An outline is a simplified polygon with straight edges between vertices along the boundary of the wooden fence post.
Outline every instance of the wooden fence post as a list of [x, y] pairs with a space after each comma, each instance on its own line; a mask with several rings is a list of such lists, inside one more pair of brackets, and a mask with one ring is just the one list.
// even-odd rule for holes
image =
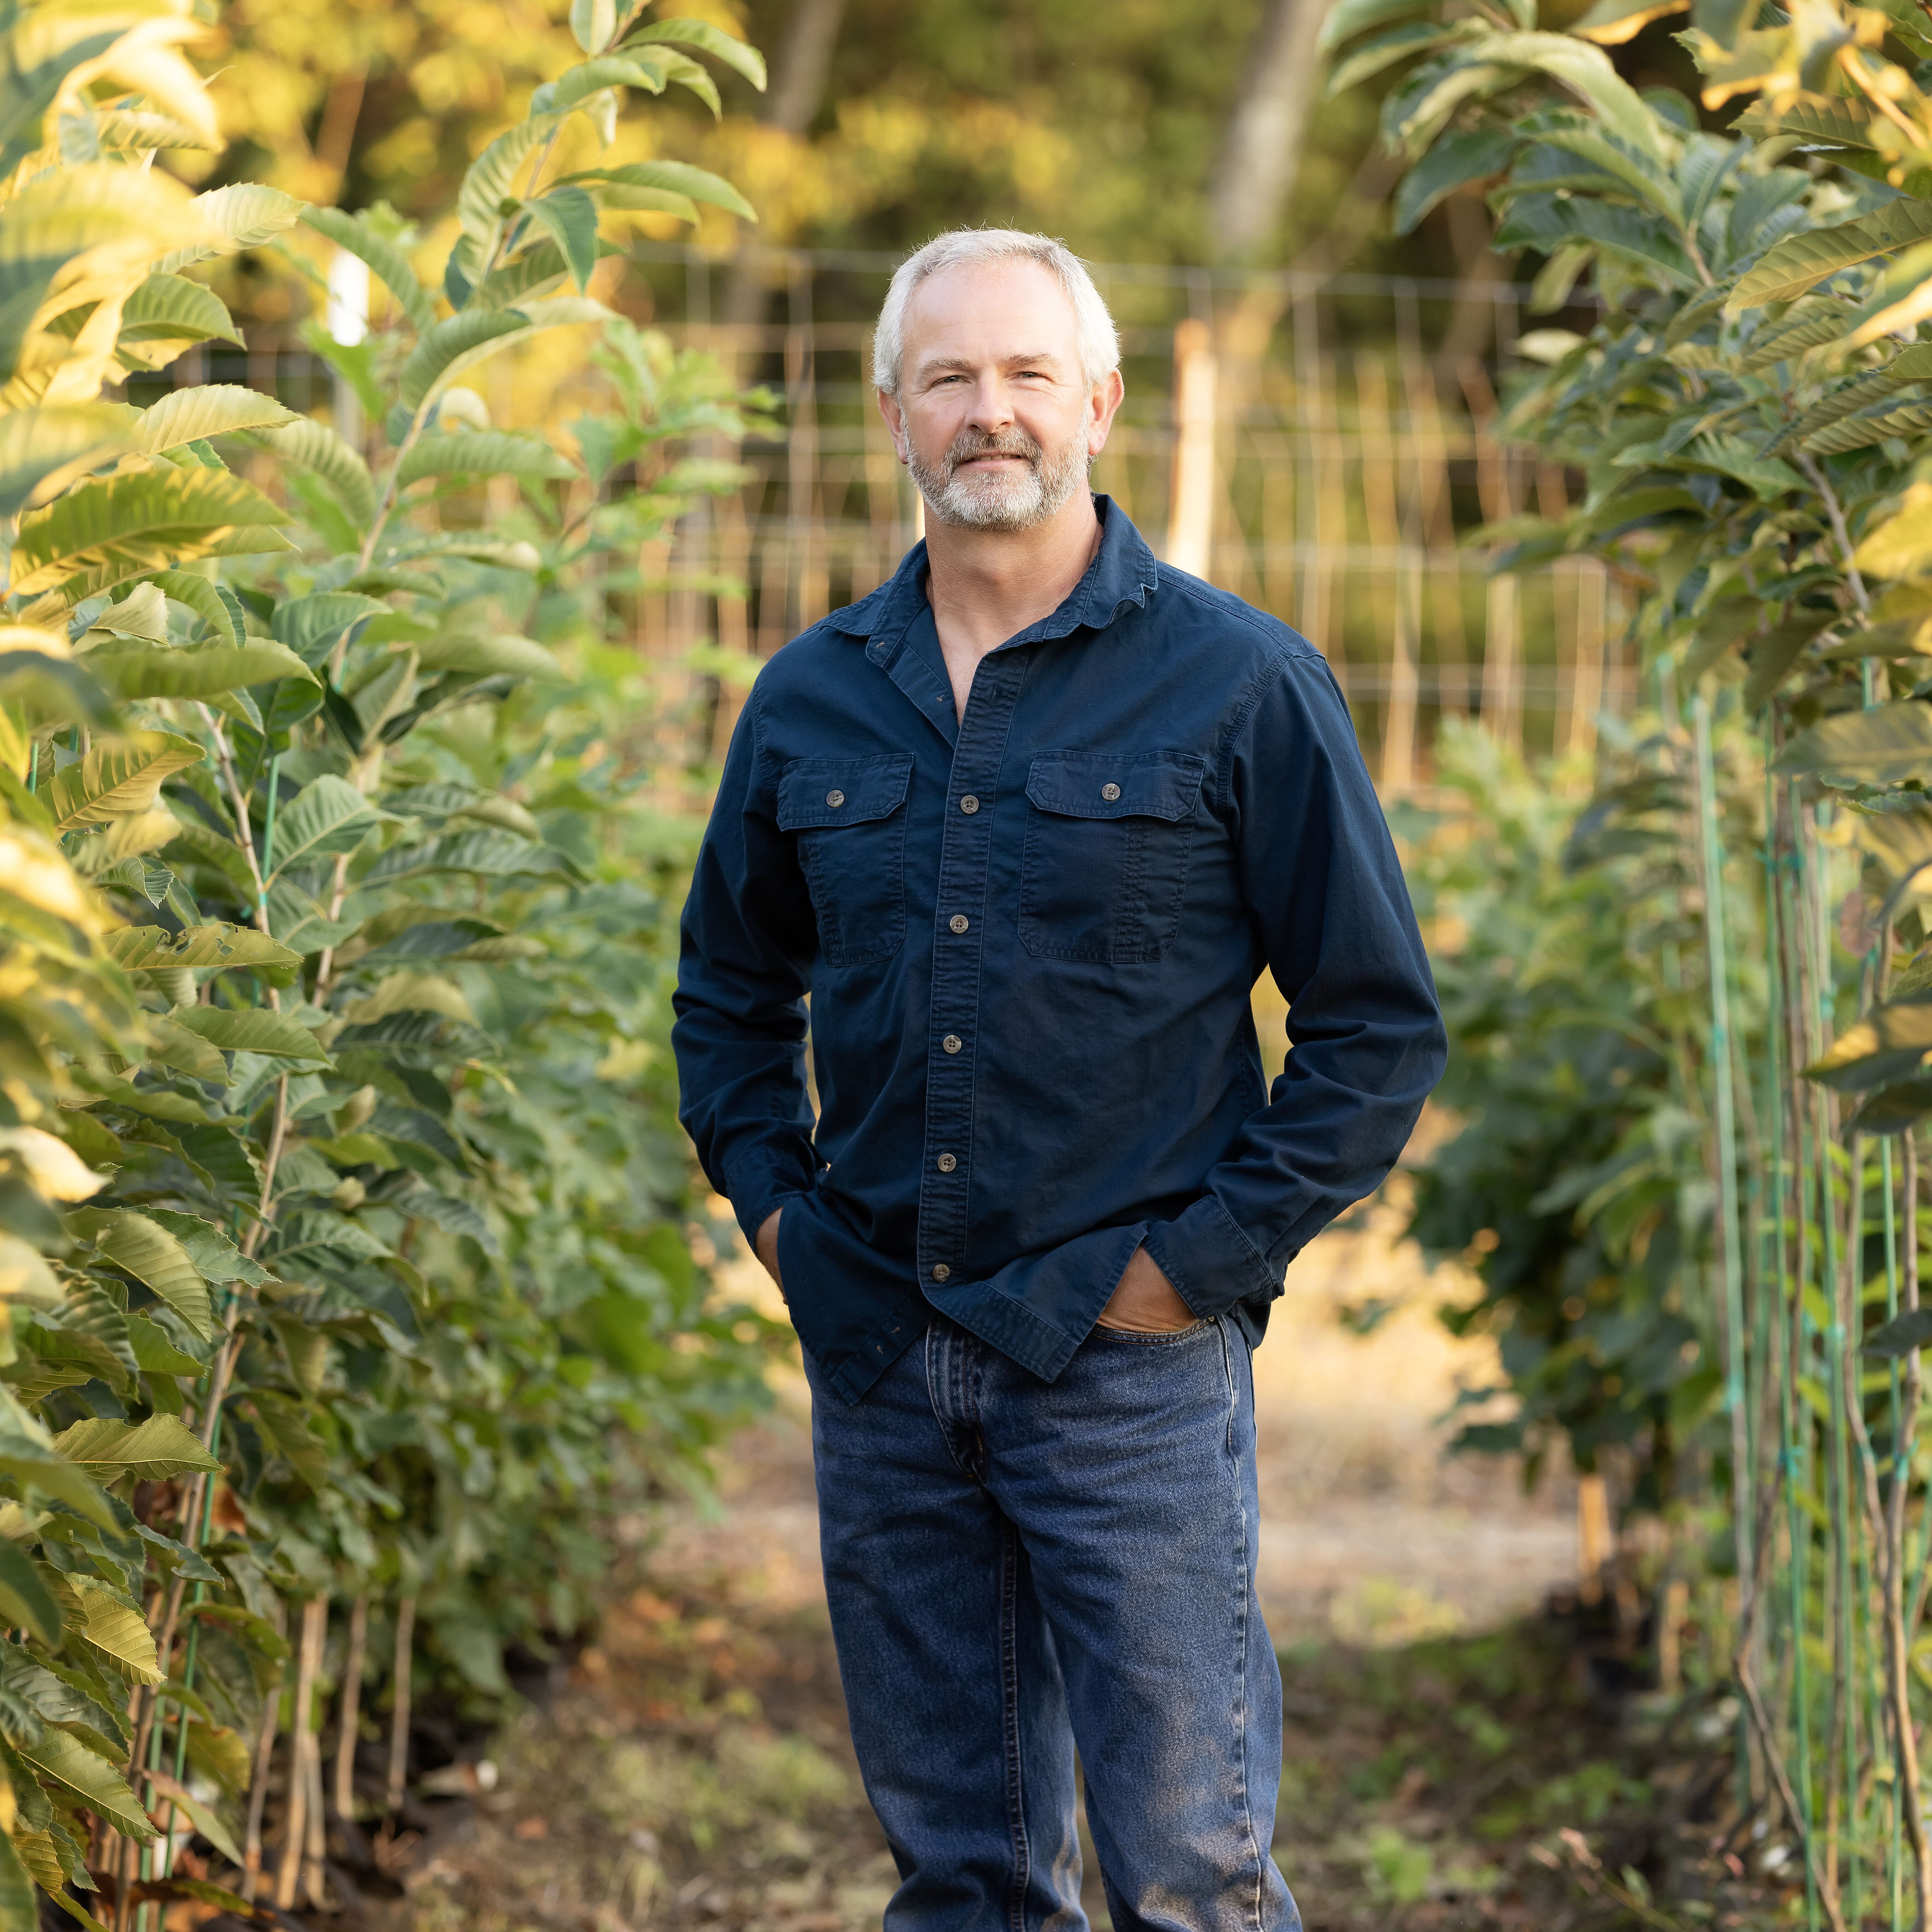
[[1175, 439], [1166, 560], [1176, 568], [1205, 579], [1211, 573], [1217, 366], [1207, 323], [1191, 317], [1176, 326], [1174, 343]]

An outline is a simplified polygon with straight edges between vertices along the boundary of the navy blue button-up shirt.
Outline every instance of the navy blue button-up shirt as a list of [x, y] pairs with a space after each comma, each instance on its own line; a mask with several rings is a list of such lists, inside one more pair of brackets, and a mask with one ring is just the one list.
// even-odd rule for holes
[[[1312, 646], [1276, 620], [1156, 560], [1124, 513], [1100, 497], [1103, 538], [1094, 562], [1061, 608], [984, 658], [958, 717], [926, 595], [924, 544], [873, 595], [816, 625], [764, 666], [734, 737], [685, 913], [675, 1033], [685, 1123], [712, 1184], [728, 1196], [748, 1238], [778, 1208], [780, 1266], [794, 1324], [832, 1387], [855, 1402], [939, 1310], [1045, 1379], [1055, 1377], [1090, 1330], [1140, 1244], [1200, 1316], [1229, 1312], [1258, 1340], [1288, 1261], [1337, 1214], [1374, 1190], [1396, 1158], [1444, 1065], [1445, 1041], [1430, 971], [1391, 842], [1333, 675]], [[1289, 1053], [1270, 1088], [1251, 1014], [1252, 986], [1267, 968], [1289, 1001]]]

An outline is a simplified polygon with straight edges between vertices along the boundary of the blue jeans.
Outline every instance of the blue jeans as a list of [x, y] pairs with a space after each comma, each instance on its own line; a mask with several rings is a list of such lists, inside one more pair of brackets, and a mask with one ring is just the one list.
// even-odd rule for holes
[[1250, 1352], [1238, 1326], [1224, 1316], [1172, 1334], [1142, 1337], [1096, 1329], [1054, 1382], [1046, 1384], [959, 1327], [939, 1318], [855, 1407], [829, 1390], [808, 1356], [826, 1584], [856, 1751], [902, 1880], [884, 1915], [886, 1932], [1082, 1932], [1075, 1752], [1084, 1770], [1088, 1820], [1117, 1932], [1299, 1932], [1300, 1918], [1269, 1852], [1281, 1762], [1281, 1682], [1254, 1591], [1258, 1512]]

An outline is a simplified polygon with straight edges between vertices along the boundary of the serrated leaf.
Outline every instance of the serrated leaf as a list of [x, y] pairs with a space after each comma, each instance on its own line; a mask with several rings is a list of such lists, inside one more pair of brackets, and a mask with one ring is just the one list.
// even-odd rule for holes
[[762, 92], [766, 86], [766, 70], [763, 56], [754, 48], [708, 22], [685, 16], [658, 22], [626, 35], [622, 45], [627, 48], [654, 44], [667, 44], [694, 47], [720, 60]]
[[295, 413], [260, 392], [233, 385], [208, 385], [176, 390], [141, 414], [133, 428], [132, 446], [142, 454], [156, 456], [199, 440], [245, 430], [272, 428], [297, 420]]
[[580, 472], [539, 436], [525, 434], [493, 430], [434, 434], [422, 437], [403, 460], [398, 473], [400, 486], [430, 476], [513, 475], [562, 480], [574, 478]]
[[10, 1540], [0, 1538], [0, 1616], [8, 1624], [22, 1628], [49, 1648], [58, 1649], [63, 1640], [63, 1624], [58, 1606], [34, 1565], [19, 1546]]
[[1870, 784], [1886, 784], [1932, 774], [1932, 706], [1907, 701], [1837, 715], [1798, 734], [1785, 748], [1774, 768], [1781, 772], [1812, 772]]
[[287, 514], [244, 480], [223, 470], [145, 470], [87, 480], [44, 509], [28, 512], [20, 520], [13, 560], [12, 590], [29, 596], [83, 577], [89, 595], [148, 570], [167, 568], [179, 560], [225, 552], [224, 542], [238, 534], [287, 522]]
[[242, 182], [196, 196], [189, 208], [207, 232], [207, 240], [170, 253], [155, 265], [155, 273], [167, 273], [199, 262], [260, 246], [295, 225], [304, 204], [281, 190], [260, 184]]
[[365, 876], [365, 884], [393, 884], [403, 879], [444, 872], [462, 872], [488, 877], [574, 875], [577, 869], [562, 853], [499, 830], [450, 833], [420, 846], [398, 847], [383, 854]]
[[[136, 1607], [123, 1600], [108, 1586], [84, 1574], [70, 1574], [64, 1580], [78, 1604], [80, 1614], [80, 1635], [125, 1682], [156, 1687], [166, 1681], [158, 1659], [155, 1640]], [[141, 1427], [148, 1430], [155, 1423], [169, 1423], [180, 1436], [187, 1432], [173, 1417], [158, 1417]], [[110, 1424], [125, 1430], [127, 1424]]]
[[329, 208], [310, 208], [303, 210], [300, 220], [365, 262], [380, 279], [419, 334], [435, 320], [434, 298], [418, 280], [401, 250], [372, 228], [364, 218]]
[[417, 646], [418, 665], [424, 670], [454, 671], [478, 676], [505, 675], [567, 682], [567, 675], [549, 650], [529, 639], [507, 634], [483, 638], [453, 632], [425, 640]]
[[119, 412], [109, 408], [80, 405], [17, 410], [0, 418], [0, 518], [14, 518], [32, 506], [42, 503], [86, 472], [128, 448], [128, 429]]
[[614, 186], [662, 191], [688, 202], [704, 202], [720, 207], [751, 221], [758, 219], [755, 212], [740, 192], [721, 176], [689, 164], [670, 161], [656, 161], [578, 172], [560, 178], [560, 184], [596, 181]]
[[74, 1424], [55, 1438], [55, 1448], [70, 1461], [109, 1482], [129, 1474], [142, 1480], [159, 1480], [196, 1472], [213, 1473], [221, 1466], [175, 1416], [158, 1414], [137, 1424], [110, 1418], [89, 1418]]
[[243, 646], [211, 645], [191, 650], [96, 648], [80, 660], [85, 669], [106, 688], [121, 698], [205, 698], [288, 677], [316, 686], [314, 674], [296, 655], [272, 639], [253, 639]]
[[536, 89], [531, 97], [530, 112], [542, 114], [563, 113], [596, 94], [616, 86], [634, 86], [655, 94], [662, 92], [667, 76], [663, 65], [646, 57], [606, 55], [581, 63]]
[[[81, 1208], [70, 1210], [65, 1218], [69, 1231], [78, 1238], [91, 1243], [102, 1258], [139, 1280], [180, 1314], [196, 1334], [205, 1337], [214, 1333], [212, 1311], [206, 1284], [185, 1249], [173, 1234], [135, 1210]], [[196, 1013], [234, 1019], [257, 1017], [251, 1014], [228, 1014], [214, 1008], [183, 1009], [177, 1024]], [[270, 1013], [264, 1016], [293, 1028], [297, 1023]], [[313, 1036], [299, 1028], [316, 1053]]]
[[45, 795], [58, 828], [63, 831], [107, 823], [114, 818], [146, 811], [154, 804], [160, 784], [172, 774], [202, 762], [206, 753], [199, 743], [168, 734], [142, 730], [98, 742], [78, 762], [56, 773]]
[[64, 1458], [50, 1448], [18, 1432], [0, 1430], [0, 1474], [35, 1489], [71, 1508], [102, 1528], [113, 1532], [118, 1526], [111, 1504], [85, 1470]]
[[0, 1927], [5, 1932], [36, 1932], [40, 1922], [33, 1880], [14, 1841], [0, 1834]]
[[463, 311], [426, 332], [405, 364], [399, 385], [402, 404], [413, 413], [466, 370], [543, 329], [579, 323], [609, 322], [612, 311], [587, 298], [566, 296], [526, 303], [516, 308]]
[[226, 1827], [213, 1808], [196, 1798], [188, 1789], [170, 1774], [150, 1768], [142, 1774], [154, 1790], [181, 1809], [200, 1833], [238, 1869], [244, 1864], [243, 1856]]
[[556, 124], [554, 116], [532, 114], [491, 141], [466, 172], [458, 194], [458, 217], [464, 236], [481, 253], [475, 269], [479, 272], [483, 263], [480, 258], [493, 248], [501, 228], [502, 203], [511, 196], [511, 184], [526, 158]]
[[1735, 314], [1770, 302], [1791, 301], [1841, 269], [1932, 238], [1932, 206], [1903, 198], [1860, 220], [1827, 229], [1805, 230], [1778, 242], [1758, 264], [1742, 278], [1726, 305], [1726, 314]]
[[597, 206], [581, 185], [558, 185], [542, 197], [525, 203], [526, 213], [549, 233], [563, 254], [579, 291], [586, 291], [598, 259]]
[[312, 1033], [292, 1017], [266, 1009], [237, 1010], [200, 1006], [178, 1009], [172, 1016], [176, 1024], [225, 1051], [326, 1065], [328, 1056]]
[[200, 1217], [151, 1206], [142, 1210], [179, 1240], [205, 1280], [216, 1285], [239, 1281], [258, 1287], [272, 1279], [259, 1264], [242, 1255], [234, 1243], [212, 1224]]
[[124, 928], [104, 936], [102, 948], [124, 970], [154, 970], [158, 968], [236, 967], [258, 964], [296, 965], [302, 957], [256, 929], [224, 923], [187, 928], [176, 934], [158, 927]]
[[1784, 135], [1857, 148], [1873, 148], [1872, 130], [1879, 118], [1865, 102], [1855, 98], [1836, 98], [1813, 94], [1784, 104], [1761, 99], [1744, 110], [1732, 125], [1734, 131], [1760, 141]]
[[242, 339], [226, 306], [212, 291], [199, 284], [172, 274], [154, 274], [138, 286], [124, 305], [116, 343], [116, 358], [128, 369], [158, 367], [193, 344], [222, 340], [239, 346]]
[[312, 862], [318, 858], [356, 850], [378, 822], [379, 815], [362, 792], [342, 778], [328, 773], [311, 782], [282, 812], [277, 824], [272, 880], [290, 869]]
[[377, 499], [374, 480], [364, 459], [332, 429], [312, 420], [304, 420], [260, 434], [256, 440], [283, 459], [316, 476], [332, 493], [352, 524], [360, 528], [374, 520]]
[[38, 1746], [18, 1748], [18, 1754], [43, 1774], [78, 1795], [86, 1805], [124, 1834], [144, 1844], [153, 1842], [160, 1835], [114, 1766], [62, 1731], [52, 1730]]
[[356, 592], [336, 591], [316, 593], [285, 603], [277, 610], [274, 620], [275, 634], [308, 664], [318, 667], [330, 657], [343, 632], [352, 625], [392, 615], [388, 607], [377, 599]]
[[176, 1346], [156, 1322], [138, 1313], [128, 1317], [128, 1331], [130, 1348], [140, 1370], [145, 1373], [199, 1377], [208, 1366]]

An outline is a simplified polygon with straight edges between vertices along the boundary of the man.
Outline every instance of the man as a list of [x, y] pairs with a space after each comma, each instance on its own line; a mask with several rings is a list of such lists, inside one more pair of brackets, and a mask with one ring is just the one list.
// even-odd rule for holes
[[[810, 1376], [826, 1586], [857, 1755], [903, 1880], [885, 1915], [890, 1932], [1082, 1932], [1075, 1752], [1114, 1922], [1121, 1932], [1279, 1932], [1300, 1922], [1269, 1851], [1281, 1756], [1280, 1679], [1254, 1594], [1257, 1515], [1250, 1353], [1296, 1251], [1385, 1175], [1443, 1066], [1444, 1032], [1399, 868], [1337, 688], [1317, 652], [1276, 620], [1156, 562], [1124, 514], [1084, 486], [1124, 394], [1114, 325], [1082, 266], [1046, 237], [963, 230], [936, 239], [899, 268], [878, 325], [874, 374], [882, 412], [927, 507], [928, 534], [883, 588], [812, 628], [764, 668], [734, 737], [686, 914], [676, 1039], [687, 1129], [789, 1303]], [[1267, 968], [1289, 998], [1292, 1053], [1270, 1093], [1250, 1014], [1251, 987]]]

